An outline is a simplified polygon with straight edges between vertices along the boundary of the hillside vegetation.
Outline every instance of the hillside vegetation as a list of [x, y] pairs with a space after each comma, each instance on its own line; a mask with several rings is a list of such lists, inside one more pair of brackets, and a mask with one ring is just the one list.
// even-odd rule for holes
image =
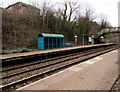
[[[65, 37], [65, 42], [70, 42], [74, 44], [75, 40], [74, 36], [77, 35], [78, 37], [78, 45], [82, 45], [82, 40], [84, 33], [85, 35], [85, 44], [87, 44], [87, 37], [93, 35], [97, 35], [97, 33], [100, 29], [100, 25], [95, 22], [93, 22], [93, 20], [91, 16], [93, 10], [87, 9], [84, 15], [80, 14], [80, 13], [73, 18], [73, 15], [75, 11], [80, 11], [80, 9], [81, 8], [77, 7], [77, 3], [75, 3], [65, 2], [63, 5], [64, 9], [59, 8], [59, 9], [56, 10], [55, 8], [47, 6], [44, 2], [43, 6], [40, 8], [38, 8], [34, 6], [25, 4], [21, 2], [19, 2], [13, 5], [12, 5], [5, 9], [2, 9], [2, 21], [3, 19], [2, 26], [2, 40], [3, 50], [12, 49], [23, 48], [37, 49], [37, 38], [39, 33], [46, 33], [59, 34], [63, 34]], [[68, 9], [69, 7], [70, 9], [70, 10]], [[69, 13], [66, 12], [69, 11]]]

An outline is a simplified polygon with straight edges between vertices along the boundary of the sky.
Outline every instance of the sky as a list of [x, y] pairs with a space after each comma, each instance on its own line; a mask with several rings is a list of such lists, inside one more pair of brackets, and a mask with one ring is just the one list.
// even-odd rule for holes
[[[87, 6], [93, 9], [94, 10], [94, 14], [96, 17], [95, 21], [99, 22], [101, 18], [105, 18], [109, 23], [110, 21], [110, 23], [113, 27], [117, 27], [118, 25], [118, 4], [119, 0], [67, 0], [72, 2], [75, 1], [81, 4], [84, 9], [86, 6]], [[0, 0], [0, 7], [4, 7], [4, 8], [8, 6], [9, 5], [10, 5], [19, 1], [22, 2], [29, 4], [29, 2], [37, 2], [42, 3], [43, 1], [46, 2], [57, 3], [55, 2], [61, 3], [65, 1], [63, 0]]]

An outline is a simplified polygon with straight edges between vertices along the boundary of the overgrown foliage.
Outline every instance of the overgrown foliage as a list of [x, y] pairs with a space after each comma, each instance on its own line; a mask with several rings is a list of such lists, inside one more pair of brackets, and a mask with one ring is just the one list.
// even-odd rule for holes
[[[75, 10], [79, 11], [81, 9], [75, 5], [77, 4], [75, 3], [71, 3], [68, 2], [64, 3], [64, 9], [60, 9], [60, 8], [57, 10], [52, 7], [47, 7], [45, 3], [43, 6], [43, 7], [39, 9], [29, 5], [29, 7], [25, 6], [28, 8], [21, 13], [19, 8], [12, 10], [7, 9], [3, 9], [3, 18], [2, 30], [3, 46], [3, 50], [21, 48], [28, 48], [37, 49], [37, 38], [39, 33], [48, 33], [59, 34], [63, 34], [65, 37], [65, 42], [70, 42], [74, 44], [75, 39], [74, 36], [77, 35], [78, 37], [78, 44], [82, 44], [83, 33], [84, 34], [86, 34], [86, 38], [87, 36], [91, 36], [92, 34], [96, 35], [98, 30], [100, 26], [95, 22], [92, 21], [94, 20], [90, 20], [90, 15], [88, 18], [88, 15], [84, 16], [79, 16], [75, 17], [72, 21], [72, 15]], [[67, 13], [68, 5], [70, 8], [70, 13], [68, 16]], [[20, 8], [24, 8], [24, 6], [23, 6]], [[86, 44], [87, 42], [87, 38], [86, 39]], [[23, 4], [22, 2], [21, 4]], [[19, 7], [19, 4], [18, 5]]]

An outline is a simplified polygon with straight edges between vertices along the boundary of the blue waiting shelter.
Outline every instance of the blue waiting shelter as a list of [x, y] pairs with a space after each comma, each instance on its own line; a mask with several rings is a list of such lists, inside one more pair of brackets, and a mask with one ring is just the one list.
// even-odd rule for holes
[[38, 49], [45, 49], [56, 48], [60, 48], [64, 47], [64, 35], [58, 34], [52, 34], [40, 33], [38, 36]]

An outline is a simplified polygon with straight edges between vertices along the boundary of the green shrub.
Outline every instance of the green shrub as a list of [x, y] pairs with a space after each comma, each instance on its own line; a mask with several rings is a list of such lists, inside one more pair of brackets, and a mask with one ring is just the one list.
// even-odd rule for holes
[[2, 50], [1, 49], [0, 54], [8, 54], [17, 53], [28, 52], [33, 51], [31, 49], [23, 48], [20, 48], [11, 50], [10, 49], [8, 50]]
[[10, 53], [17, 53], [17, 50], [10, 50]]
[[29, 52], [30, 50], [26, 48], [21, 48], [19, 52]]
[[0, 54], [9, 54], [10, 53], [9, 50], [2, 50], [1, 49]]

